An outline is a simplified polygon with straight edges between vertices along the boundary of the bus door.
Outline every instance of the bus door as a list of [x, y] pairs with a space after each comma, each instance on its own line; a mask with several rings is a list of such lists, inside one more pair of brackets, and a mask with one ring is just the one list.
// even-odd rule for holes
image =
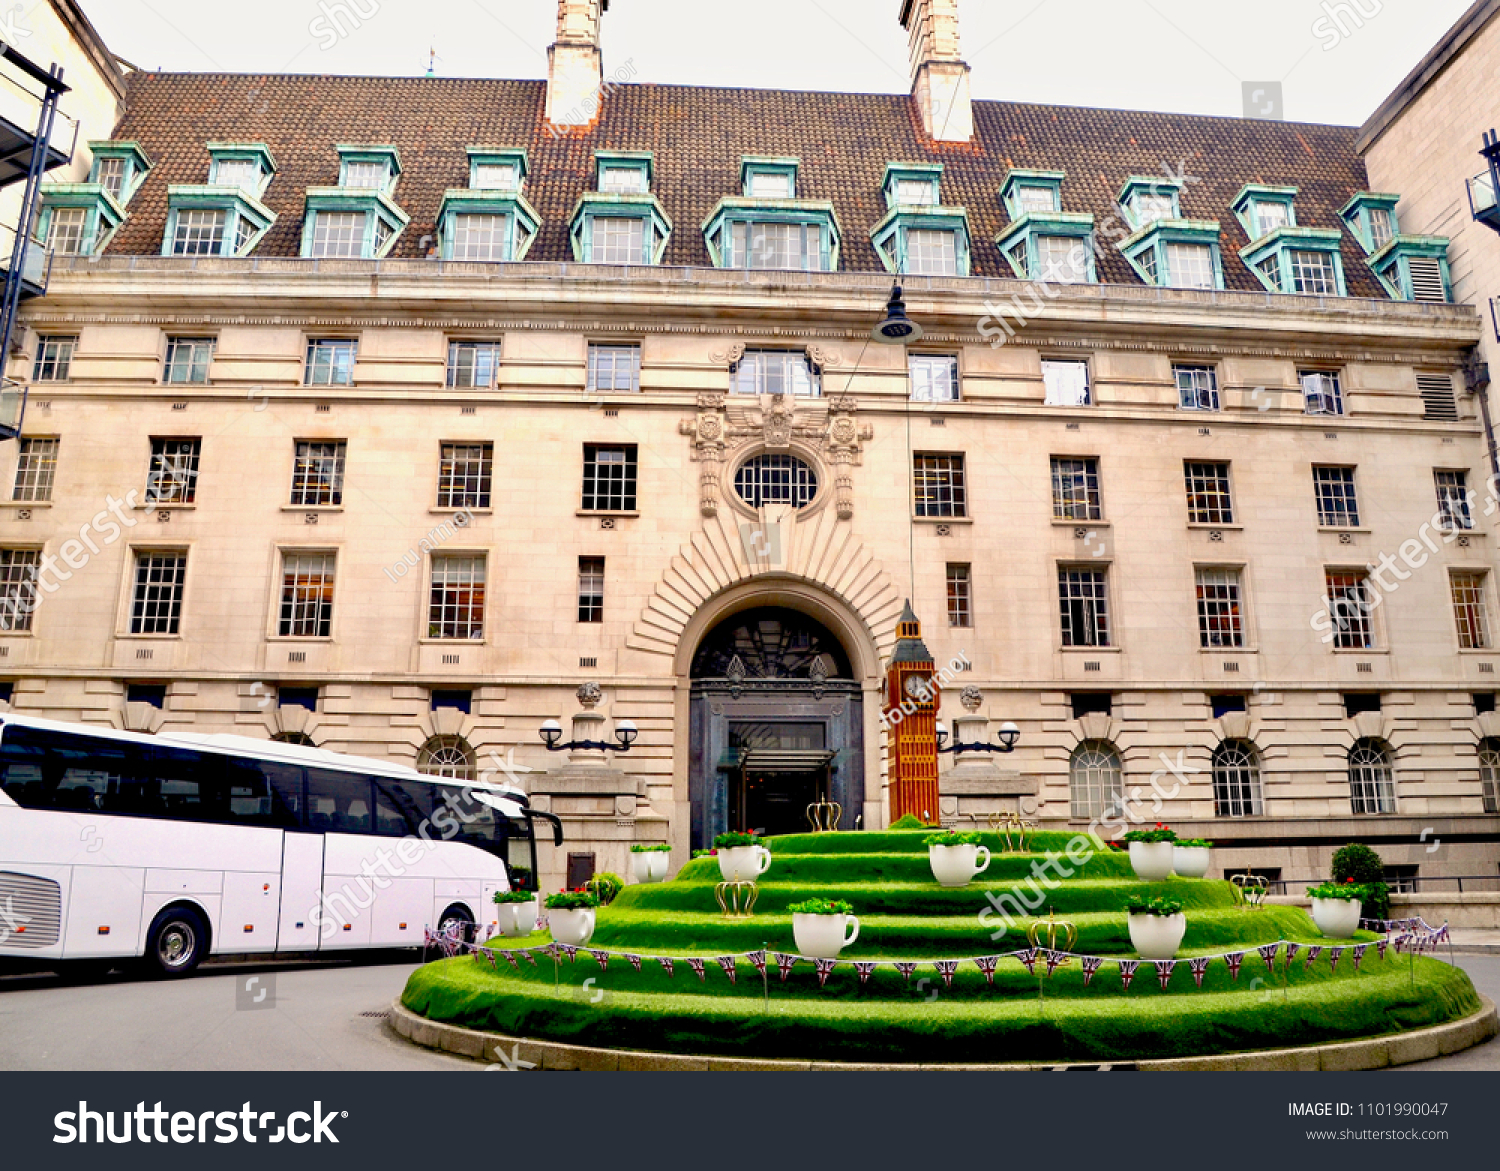
[[[319, 919], [312, 913], [319, 905], [322, 894], [324, 859], [324, 836], [307, 830], [287, 828], [283, 834], [280, 903], [275, 948], [279, 951], [316, 950], [320, 944]], [[277, 802], [277, 808], [288, 826], [305, 825], [305, 796], [302, 769], [297, 766], [265, 761], [254, 762], [269, 784]]]

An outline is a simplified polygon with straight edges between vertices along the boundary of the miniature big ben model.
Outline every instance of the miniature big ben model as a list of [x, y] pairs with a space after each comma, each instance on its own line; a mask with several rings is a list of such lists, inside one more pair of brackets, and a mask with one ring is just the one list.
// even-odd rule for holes
[[938, 817], [938, 745], [936, 735], [936, 717], [940, 698], [934, 660], [923, 642], [919, 622], [908, 599], [898, 624], [898, 639], [887, 671], [887, 726], [889, 737], [890, 819], [894, 821], [909, 813], [931, 824]]

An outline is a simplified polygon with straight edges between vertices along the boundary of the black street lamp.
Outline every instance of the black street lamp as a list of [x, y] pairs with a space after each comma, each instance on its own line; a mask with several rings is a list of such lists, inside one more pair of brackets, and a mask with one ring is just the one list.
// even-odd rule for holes
[[615, 744], [605, 741], [576, 740], [561, 744], [562, 728], [557, 719], [550, 719], [541, 725], [539, 733], [549, 751], [555, 752], [583, 750], [628, 752], [639, 734], [636, 725], [630, 720], [616, 721], [614, 734], [619, 743]]
[[939, 746], [939, 753], [961, 754], [966, 753], [1010, 753], [1014, 751], [1020, 736], [1020, 730], [1014, 723], [1006, 722], [999, 729], [997, 735], [998, 744], [983, 742], [968, 743], [956, 742], [951, 747], [943, 747], [948, 737], [948, 731], [942, 723], [936, 725], [936, 736]]

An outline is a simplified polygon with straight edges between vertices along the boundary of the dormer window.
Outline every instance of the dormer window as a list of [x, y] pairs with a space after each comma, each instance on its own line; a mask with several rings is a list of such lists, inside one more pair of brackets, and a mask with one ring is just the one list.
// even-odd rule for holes
[[1359, 192], [1340, 211], [1340, 217], [1366, 253], [1372, 254], [1384, 248], [1400, 232], [1395, 210], [1400, 197], [1394, 194]]
[[1138, 231], [1164, 220], [1177, 220], [1180, 215], [1180, 182], [1162, 177], [1133, 176], [1123, 185], [1117, 201], [1124, 210], [1130, 223]]
[[970, 235], [966, 208], [944, 206], [941, 202], [942, 164], [891, 163], [887, 166], [883, 188], [889, 211], [871, 232], [871, 240], [888, 271], [899, 274], [938, 276], [967, 276], [970, 271]]
[[1298, 226], [1296, 220], [1294, 203], [1298, 188], [1246, 185], [1233, 202], [1232, 209], [1252, 242], [1240, 250], [1241, 259], [1271, 292], [1312, 296], [1346, 296], [1341, 253], [1341, 233], [1336, 229]]
[[153, 165], [137, 142], [111, 140], [89, 142], [93, 158], [88, 183], [97, 185], [123, 208], [127, 205], [144, 180]]
[[747, 157], [742, 160], [741, 179], [743, 194], [748, 198], [789, 200], [796, 198], [796, 180], [800, 162], [793, 158], [763, 158]]
[[265, 143], [208, 143], [211, 160], [208, 182], [210, 186], [238, 189], [259, 200], [276, 172], [276, 166]]
[[1246, 185], [1232, 203], [1232, 209], [1251, 241], [1259, 241], [1282, 227], [1296, 227], [1294, 201], [1299, 189], [1292, 187], [1274, 187], [1258, 185]]
[[469, 187], [446, 190], [438, 215], [437, 232], [441, 259], [457, 261], [504, 262], [523, 260], [536, 239], [542, 219], [521, 193], [528, 171], [526, 151], [512, 148], [472, 146], [466, 148], [470, 162]]
[[[704, 240], [716, 268], [783, 269], [802, 271], [837, 271], [841, 230], [831, 202], [795, 199], [797, 159], [760, 159], [747, 157], [741, 164], [742, 196], [722, 198], [703, 225]], [[758, 182], [759, 176], [771, 176], [764, 185]]]
[[469, 162], [469, 189], [477, 191], [518, 192], [522, 189], [528, 169], [526, 152], [518, 149], [492, 147], [470, 146], [467, 150]]
[[900, 206], [913, 207], [934, 207], [940, 204], [940, 188], [943, 166], [939, 164], [907, 164], [889, 163], [886, 170], [883, 187], [887, 208], [892, 209]]
[[1063, 284], [1095, 282], [1093, 215], [1062, 212], [1061, 188], [1064, 172], [1010, 170], [1001, 188], [1001, 198], [1013, 222], [996, 237], [996, 243], [1017, 278]]
[[655, 196], [648, 191], [653, 174], [653, 156], [648, 152], [597, 152], [596, 161], [598, 192], [584, 192], [575, 208], [570, 231], [575, 259], [586, 264], [659, 264], [672, 230], [671, 221]]
[[1016, 191], [1016, 202], [1023, 212], [1044, 212], [1061, 210], [1057, 205], [1057, 196], [1052, 188], [1033, 184], [1020, 184]]
[[378, 145], [371, 146], [342, 144], [336, 146], [340, 159], [340, 174], [338, 186], [345, 189], [373, 191], [392, 196], [401, 170], [398, 150], [394, 146]]
[[127, 162], [123, 157], [114, 156], [97, 159], [95, 170], [97, 180], [106, 192], [118, 199], [123, 192], [127, 169]]
[[1118, 245], [1128, 260], [1148, 284], [1181, 289], [1224, 289], [1220, 252], [1220, 226], [1218, 222], [1181, 219], [1179, 182], [1163, 178], [1134, 176], [1125, 182], [1117, 201], [1137, 230]]
[[749, 178], [747, 194], [757, 198], [777, 198], [788, 199], [792, 197], [793, 189], [792, 177], [788, 174], [766, 173], [754, 173]]

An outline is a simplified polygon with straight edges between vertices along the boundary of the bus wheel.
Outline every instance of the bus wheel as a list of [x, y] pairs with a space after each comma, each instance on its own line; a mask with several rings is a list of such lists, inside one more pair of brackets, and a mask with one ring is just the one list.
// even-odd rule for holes
[[438, 930], [440, 934], [446, 934], [454, 924], [462, 925], [463, 929], [459, 937], [466, 942], [473, 942], [474, 919], [465, 906], [455, 904], [446, 909], [440, 918]]
[[170, 977], [181, 976], [196, 968], [206, 951], [208, 943], [207, 928], [201, 916], [189, 907], [169, 908], [158, 916], [152, 924], [148, 937], [147, 962], [157, 974]]

